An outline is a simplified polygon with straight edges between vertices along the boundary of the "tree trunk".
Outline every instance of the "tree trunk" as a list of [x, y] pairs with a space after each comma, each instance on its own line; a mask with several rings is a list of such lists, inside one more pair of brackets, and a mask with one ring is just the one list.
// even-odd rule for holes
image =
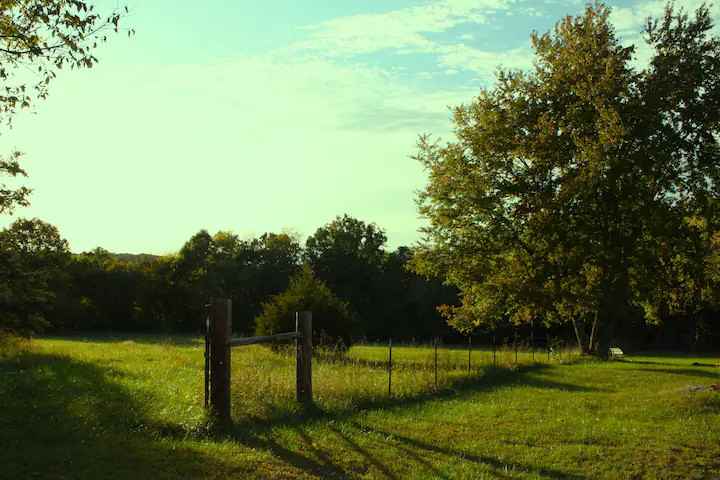
[[598, 312], [596, 309], [593, 322], [589, 341], [588, 348], [589, 352], [591, 353], [596, 351], [595, 338], [596, 331], [598, 322]]
[[583, 343], [581, 335], [575, 318], [572, 318], [572, 323], [576, 337], [579, 349], [582, 354], [586, 353], [585, 347]]

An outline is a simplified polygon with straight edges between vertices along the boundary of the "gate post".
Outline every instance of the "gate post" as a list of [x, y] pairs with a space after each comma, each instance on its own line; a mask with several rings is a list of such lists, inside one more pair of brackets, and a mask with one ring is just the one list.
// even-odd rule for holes
[[232, 303], [230, 299], [215, 299], [211, 300], [210, 315], [210, 413], [219, 423], [227, 425], [231, 421], [230, 408], [230, 348], [228, 344], [232, 330]]
[[300, 335], [296, 342], [296, 393], [297, 401], [307, 404], [312, 404], [313, 400], [312, 383], [312, 312], [306, 311], [301, 312], [296, 312], [296, 332]]

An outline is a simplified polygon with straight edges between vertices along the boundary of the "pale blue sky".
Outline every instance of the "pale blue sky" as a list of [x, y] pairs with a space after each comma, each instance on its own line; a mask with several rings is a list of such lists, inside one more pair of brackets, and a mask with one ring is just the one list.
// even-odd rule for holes
[[[49, 99], [16, 119], [14, 128], [0, 135], [0, 153], [16, 148], [26, 153], [27, 185], [34, 189], [31, 207], [17, 210], [15, 217], [37, 217], [55, 224], [77, 252], [100, 246], [116, 252], [166, 253], [175, 251], [200, 228], [233, 230], [244, 237], [288, 228], [304, 237], [343, 212], [385, 228], [391, 247], [414, 244], [420, 224], [414, 203], [415, 191], [422, 187], [426, 177], [419, 164], [410, 159], [419, 133], [431, 133], [445, 140], [452, 139], [448, 107], [470, 101], [481, 87], [491, 84], [496, 66], [527, 68], [533, 62], [528, 40], [531, 30], [546, 31], [564, 15], [580, 13], [586, 3], [572, 0], [312, 1], [226, 1], [130, 0], [131, 16], [126, 20], [138, 33], [132, 38], [117, 36], [99, 50], [100, 64], [90, 71], [63, 72], [53, 85]], [[613, 1], [613, 21], [625, 42], [636, 42], [645, 17], [661, 13], [664, 1]], [[687, 0], [675, 2], [694, 9], [701, 1]], [[109, 0], [97, 3], [106, 8], [125, 3]], [[647, 50], [639, 50], [639, 62], [648, 56]], [[14, 218], [0, 218], [1, 227]]]

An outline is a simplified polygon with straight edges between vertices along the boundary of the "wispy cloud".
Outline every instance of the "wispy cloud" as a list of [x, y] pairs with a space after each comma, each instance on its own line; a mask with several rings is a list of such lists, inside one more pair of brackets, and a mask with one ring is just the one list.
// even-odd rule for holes
[[515, 0], [445, 0], [424, 5], [404, 8], [381, 13], [352, 15], [338, 18], [307, 27], [310, 38], [293, 46], [299, 50], [307, 49], [321, 52], [329, 56], [341, 56], [373, 53], [385, 50], [391, 50], [403, 52], [434, 52], [438, 45], [424, 34], [443, 32], [459, 25], [468, 23], [483, 24], [488, 21], [488, 17], [500, 10], [508, 10]]
[[502, 51], [484, 51], [461, 43], [443, 47], [439, 55], [440, 64], [450, 69], [456, 70], [461, 69], [470, 70], [480, 75], [481, 79], [485, 81], [491, 81], [494, 77], [494, 72], [500, 67], [507, 69], [527, 69], [532, 67], [534, 55], [529, 47], [520, 47]]
[[302, 41], [294, 44], [287, 50], [293, 54], [333, 60], [342, 59], [352, 59], [358, 56], [383, 53], [395, 55], [410, 54], [424, 54], [436, 58], [436, 72], [424, 72], [420, 79], [435, 74], [454, 75], [462, 71], [474, 72], [482, 82], [492, 82], [497, 67], [516, 68], [529, 68], [532, 64], [532, 53], [529, 47], [512, 47], [506, 50], [484, 50], [471, 45], [477, 36], [466, 31], [458, 31], [455, 36], [449, 34], [441, 38], [437, 35], [464, 26], [480, 26], [488, 24], [500, 11], [509, 14], [528, 13], [529, 6], [519, 6], [518, 0], [446, 0], [437, 2], [379, 13], [354, 15], [338, 18], [307, 27], [308, 37]]

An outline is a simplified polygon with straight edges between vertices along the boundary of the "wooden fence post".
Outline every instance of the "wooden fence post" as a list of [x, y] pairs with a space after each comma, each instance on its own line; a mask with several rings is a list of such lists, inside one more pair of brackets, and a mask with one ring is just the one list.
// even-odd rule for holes
[[231, 419], [230, 410], [230, 348], [228, 344], [232, 329], [232, 303], [230, 299], [213, 299], [211, 303], [210, 312], [211, 333], [210, 338], [210, 413], [220, 424], [229, 424]]
[[297, 401], [307, 404], [312, 404], [313, 400], [312, 381], [312, 312], [306, 311], [296, 313], [296, 332], [300, 335], [296, 342], [297, 347], [296, 354], [296, 391]]

